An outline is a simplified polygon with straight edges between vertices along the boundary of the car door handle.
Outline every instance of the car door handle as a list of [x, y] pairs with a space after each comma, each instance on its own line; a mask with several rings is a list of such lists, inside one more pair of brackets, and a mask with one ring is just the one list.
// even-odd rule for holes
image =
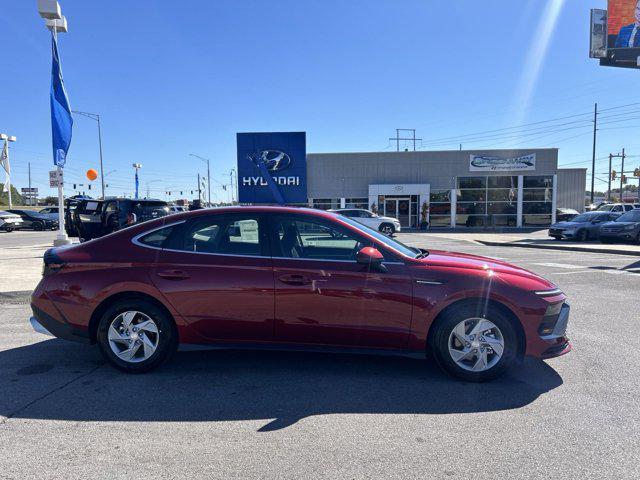
[[312, 283], [311, 279], [303, 275], [287, 274], [288, 275], [283, 275], [279, 277], [280, 282], [290, 285], [307, 285]]
[[190, 278], [190, 275], [183, 271], [177, 270], [167, 270], [163, 271], [157, 272], [157, 275], [162, 278], [169, 280], [185, 280]]

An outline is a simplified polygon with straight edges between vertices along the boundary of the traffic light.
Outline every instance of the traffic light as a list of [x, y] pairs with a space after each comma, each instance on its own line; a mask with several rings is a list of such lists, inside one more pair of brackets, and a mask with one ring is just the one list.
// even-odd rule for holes
[[88, 186], [88, 190], [91, 190], [91, 186], [93, 185], [89, 184]]
[[614, 170], [612, 170], [611, 174], [611, 178], [612, 180], [616, 180], [617, 178], [617, 172]]
[[636, 168], [634, 171], [634, 177], [636, 177], [640, 178], [640, 168]]
[[627, 182], [627, 178], [623, 173], [621, 176], [622, 184], [626, 184]]
[[76, 190], [77, 188], [77, 184], [74, 183], [73, 185], [73, 189]]

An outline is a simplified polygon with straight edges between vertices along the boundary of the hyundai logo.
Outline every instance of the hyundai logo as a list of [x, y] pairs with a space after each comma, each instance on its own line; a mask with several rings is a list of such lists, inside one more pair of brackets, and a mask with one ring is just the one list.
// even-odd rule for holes
[[260, 163], [264, 163], [269, 171], [273, 173], [284, 170], [291, 165], [291, 159], [288, 154], [278, 150], [265, 150], [253, 154], [249, 154], [248, 157], [257, 167]]

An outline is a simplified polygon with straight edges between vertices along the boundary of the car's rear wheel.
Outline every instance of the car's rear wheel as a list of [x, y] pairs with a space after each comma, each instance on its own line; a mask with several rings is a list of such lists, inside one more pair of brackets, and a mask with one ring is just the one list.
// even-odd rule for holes
[[516, 360], [518, 352], [518, 339], [516, 331], [509, 318], [498, 309], [489, 307], [486, 314], [479, 314], [477, 306], [466, 304], [445, 312], [434, 327], [435, 329], [432, 339], [432, 345], [436, 359], [442, 368], [452, 375], [467, 381], [480, 382], [492, 380], [510, 368]]
[[149, 301], [132, 299], [117, 302], [107, 309], [102, 316], [97, 330], [97, 341], [104, 356], [113, 367], [129, 373], [142, 373], [155, 369], [170, 358], [177, 349], [177, 333], [172, 319], [160, 308]]
[[395, 229], [393, 225], [388, 223], [384, 223], [380, 225], [379, 230], [382, 233], [388, 236], [392, 236], [395, 232]]
[[12, 232], [15, 229], [13, 228], [15, 227], [11, 226], [8, 225], [4, 227], [5, 231], [8, 233]]

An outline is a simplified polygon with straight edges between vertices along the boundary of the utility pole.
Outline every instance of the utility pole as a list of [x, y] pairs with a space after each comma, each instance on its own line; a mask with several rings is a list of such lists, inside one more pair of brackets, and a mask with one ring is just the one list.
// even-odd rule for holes
[[200, 179], [200, 175], [198, 172], [197, 177], [198, 195], [198, 199], [200, 203], [201, 200], [201, 188]]
[[623, 180], [625, 176], [624, 174], [625, 154], [625, 150], [623, 147], [621, 156], [622, 160], [621, 170], [620, 181], [620, 203], [624, 203], [623, 200]]
[[33, 206], [32, 199], [31, 182], [30, 163], [29, 161], [28, 164], [28, 182], [29, 202], [29, 206]]
[[591, 192], [591, 203], [594, 204], [595, 176], [596, 149], [597, 131], [597, 123], [598, 109], [598, 105], [599, 104], [595, 103], [594, 113], [594, 117], [593, 124], [594, 122], [593, 139], [592, 166]]
[[[396, 137], [389, 138], [390, 141], [395, 139], [397, 146], [397, 151], [400, 152], [400, 141], [413, 141], [413, 151], [416, 151], [416, 140], [421, 141], [423, 138], [416, 138], [416, 129], [396, 129]], [[412, 136], [408, 138], [400, 138], [400, 132], [411, 132]]]
[[608, 182], [607, 201], [611, 201], [611, 195], [612, 167], [612, 162], [613, 156], [610, 152], [609, 157], [609, 165]]
[[208, 202], [208, 206], [211, 206], [211, 184], [210, 163], [210, 159], [191, 153], [188, 155], [199, 159], [207, 164], [207, 182]]

